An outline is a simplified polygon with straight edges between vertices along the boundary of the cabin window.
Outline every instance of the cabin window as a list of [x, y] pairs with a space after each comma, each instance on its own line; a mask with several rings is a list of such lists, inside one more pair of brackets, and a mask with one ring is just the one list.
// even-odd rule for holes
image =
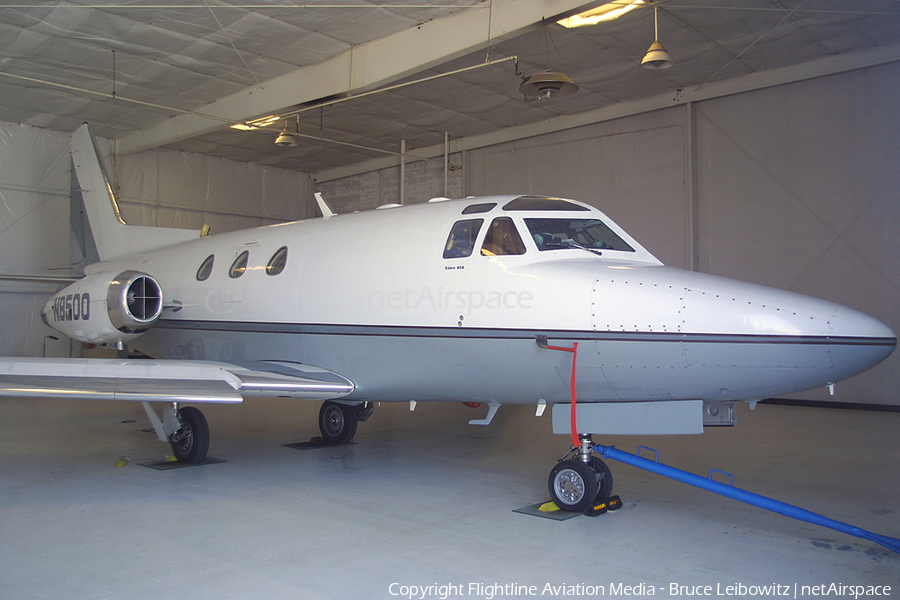
[[536, 245], [540, 251], [565, 249], [570, 248], [586, 248], [592, 250], [615, 250], [631, 252], [636, 251], [603, 222], [596, 219], [525, 218], [525, 223]]
[[485, 213], [490, 211], [498, 205], [495, 203], [483, 203], [479, 204], [475, 204], [467, 206], [462, 212], [463, 215]]
[[283, 246], [276, 251], [267, 264], [265, 271], [267, 275], [274, 276], [278, 275], [283, 272], [286, 265], [288, 250], [286, 246]]
[[521, 196], [504, 205], [503, 209], [509, 211], [590, 211], [589, 208], [564, 199], [539, 196]]
[[203, 262], [197, 272], [196, 277], [197, 281], [204, 281], [208, 279], [211, 275], [214, 263], [214, 255], [209, 255]]
[[228, 273], [230, 278], [235, 279], [239, 278], [246, 271], [249, 257], [249, 251], [245, 250], [235, 259], [230, 268]]
[[522, 239], [517, 230], [513, 221], [508, 217], [499, 217], [494, 219], [485, 237], [480, 254], [487, 256], [510, 255], [519, 255], [524, 254], [526, 250]]
[[443, 253], [444, 259], [469, 257], [472, 253], [475, 245], [476, 238], [484, 221], [483, 219], [471, 219], [456, 222], [453, 226], [446, 242]]

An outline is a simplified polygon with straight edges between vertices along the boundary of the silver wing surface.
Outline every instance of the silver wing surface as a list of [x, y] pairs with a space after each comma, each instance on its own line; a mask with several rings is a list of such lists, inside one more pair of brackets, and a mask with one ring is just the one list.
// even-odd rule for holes
[[208, 403], [240, 403], [244, 396], [285, 397], [315, 400], [335, 399], [353, 392], [354, 384], [342, 376], [322, 368], [297, 363], [274, 361], [261, 361], [244, 365], [216, 362], [180, 360], [46, 358], [20, 358], [0, 357], [0, 396], [115, 400], [122, 401]]

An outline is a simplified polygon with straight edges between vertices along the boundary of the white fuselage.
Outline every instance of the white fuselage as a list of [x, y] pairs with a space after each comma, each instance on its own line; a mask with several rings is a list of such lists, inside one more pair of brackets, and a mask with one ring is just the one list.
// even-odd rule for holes
[[[579, 401], [662, 400], [751, 400], [823, 386], [866, 370], [889, 355], [897, 342], [892, 331], [877, 320], [846, 307], [784, 291], [664, 266], [598, 210], [579, 204], [581, 212], [546, 210], [503, 210], [514, 196], [445, 201], [317, 219], [218, 235], [91, 266], [87, 274], [131, 270], [151, 274], [161, 286], [168, 309], [154, 326], [128, 343], [158, 358], [212, 360], [240, 364], [277, 359], [325, 367], [351, 380], [356, 388], [347, 400], [452, 400], [524, 403], [568, 401], [571, 355], [539, 348], [535, 336], [546, 336], [551, 345], [568, 346], [577, 341]], [[603, 220], [631, 250], [539, 247], [542, 238], [526, 220], [574, 217]], [[515, 225], [525, 253], [489, 256], [480, 252], [497, 218]], [[455, 222], [482, 220], [470, 256], [444, 258]], [[269, 275], [266, 266], [281, 247], [288, 248], [283, 272]], [[241, 276], [229, 277], [232, 262], [246, 250], [249, 258]], [[215, 258], [208, 279], [199, 282], [196, 272], [209, 255]], [[463, 213], [474, 204], [480, 212]]]

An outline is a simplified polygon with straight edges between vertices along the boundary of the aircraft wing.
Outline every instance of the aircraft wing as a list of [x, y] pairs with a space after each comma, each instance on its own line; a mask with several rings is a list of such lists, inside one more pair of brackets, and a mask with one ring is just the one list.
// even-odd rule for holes
[[240, 403], [244, 396], [287, 397], [315, 400], [334, 399], [345, 396], [355, 389], [352, 382], [328, 370], [297, 363], [264, 361], [243, 365], [216, 362], [177, 360], [63, 358], [5, 358], [0, 358], [0, 396], [45, 398], [45, 397], [131, 401], [204, 403]]

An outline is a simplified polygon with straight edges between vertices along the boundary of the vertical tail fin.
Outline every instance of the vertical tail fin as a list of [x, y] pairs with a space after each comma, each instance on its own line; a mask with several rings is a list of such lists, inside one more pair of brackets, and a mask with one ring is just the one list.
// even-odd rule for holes
[[84, 124], [72, 134], [71, 151], [75, 177], [82, 197], [99, 259], [104, 261], [171, 245], [200, 237], [200, 230], [147, 227], [127, 225], [122, 218], [119, 207], [108, 178], [103, 160], [88, 125]]

